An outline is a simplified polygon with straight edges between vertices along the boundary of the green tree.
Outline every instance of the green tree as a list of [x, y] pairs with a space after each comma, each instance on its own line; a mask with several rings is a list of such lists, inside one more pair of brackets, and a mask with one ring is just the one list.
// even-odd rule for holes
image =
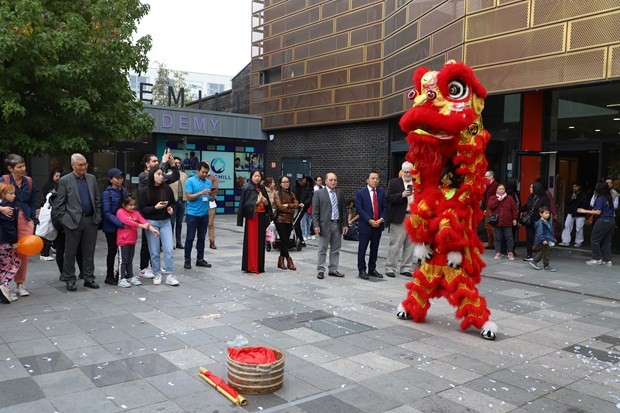
[[[186, 103], [193, 99], [192, 95], [193, 91], [196, 87], [195, 85], [189, 85], [185, 80], [188, 73], [183, 71], [169, 70], [164, 63], [158, 63], [157, 77], [153, 83], [152, 92], [153, 105], [182, 107]], [[169, 87], [173, 88], [174, 98], [169, 91]], [[181, 88], [185, 92], [183, 93], [184, 99], [181, 99]]]
[[147, 53], [151, 47], [151, 36], [145, 36], [136, 40], [132, 38], [137, 29], [137, 22], [149, 12], [149, 6], [137, 0], [0, 0], [0, 111], [0, 152], [15, 151], [22, 154], [36, 154], [77, 151], [92, 152], [122, 140], [140, 139], [152, 131], [152, 121], [130, 89], [128, 74], [131, 70], [140, 73], [146, 72], [148, 65]]

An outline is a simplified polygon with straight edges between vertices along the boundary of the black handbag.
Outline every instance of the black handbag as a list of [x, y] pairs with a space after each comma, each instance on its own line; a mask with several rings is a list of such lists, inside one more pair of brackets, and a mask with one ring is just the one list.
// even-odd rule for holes
[[532, 218], [531, 214], [528, 213], [527, 215], [523, 216], [520, 217], [519, 221], [521, 225], [526, 226], [531, 226], [532, 224]]
[[499, 215], [497, 214], [492, 214], [494, 215], [489, 215], [488, 220], [488, 224], [492, 226], [497, 226], [499, 223]]
[[529, 226], [533, 226], [534, 222], [533, 215], [538, 199], [538, 196], [536, 196], [533, 203], [532, 208], [525, 216], [520, 216], [519, 221], [521, 225], [529, 227]]

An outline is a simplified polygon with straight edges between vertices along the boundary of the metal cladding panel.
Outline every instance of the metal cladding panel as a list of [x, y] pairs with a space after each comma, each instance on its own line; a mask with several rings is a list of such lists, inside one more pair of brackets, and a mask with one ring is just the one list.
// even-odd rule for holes
[[512, 34], [496, 38], [491, 38], [472, 43], [465, 44], [465, 54], [467, 63], [472, 66], [480, 66], [542, 56], [551, 54], [564, 52], [566, 24], [561, 24], [545, 28]]
[[466, 17], [466, 40], [470, 41], [490, 36], [494, 36], [519, 30], [527, 29], [529, 25], [529, 3], [526, 2], [491, 10]]
[[294, 113], [283, 113], [271, 115], [263, 114], [263, 129], [267, 130], [277, 128], [284, 128], [294, 126]]
[[618, 0], [531, 0], [533, 5], [533, 26], [535, 26], [573, 19], [602, 12], [620, 9], [620, 5]]
[[461, 18], [465, 15], [465, 4], [464, 0], [451, 0], [440, 6], [436, 9], [431, 11], [420, 19], [420, 37], [424, 37], [453, 22]]
[[467, 13], [471, 13], [481, 11], [495, 6], [495, 0], [467, 0]]
[[476, 74], [481, 83], [485, 86], [489, 93], [524, 90], [551, 86], [600, 80], [605, 79], [606, 69], [606, 57], [607, 49], [598, 49], [585, 52], [578, 52], [564, 55], [484, 68], [476, 69]]
[[620, 43], [620, 10], [616, 12], [572, 22], [569, 23], [569, 50], [592, 47], [613, 43]]
[[333, 106], [333, 107], [310, 110], [297, 113], [297, 125], [304, 125], [324, 123], [331, 123], [340, 122], [346, 120], [346, 106]]
[[458, 21], [432, 35], [431, 44], [431, 55], [435, 55], [459, 45], [462, 45], [464, 41], [464, 19], [459, 19]]
[[610, 78], [613, 77], [620, 77], [620, 46], [616, 46], [611, 48], [610, 49], [611, 56], [609, 60], [610, 60], [608, 73]]

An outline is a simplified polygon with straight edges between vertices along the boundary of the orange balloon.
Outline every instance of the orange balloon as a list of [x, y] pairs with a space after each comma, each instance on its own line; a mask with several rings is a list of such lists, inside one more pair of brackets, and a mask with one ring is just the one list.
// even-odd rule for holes
[[27, 256], [31, 256], [40, 253], [43, 248], [44, 244], [42, 239], [38, 236], [34, 235], [27, 235], [18, 240], [18, 246], [16, 250], [19, 253]]

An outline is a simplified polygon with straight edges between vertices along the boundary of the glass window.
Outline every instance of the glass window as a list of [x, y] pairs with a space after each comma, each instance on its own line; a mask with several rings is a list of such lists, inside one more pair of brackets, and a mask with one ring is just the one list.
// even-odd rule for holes
[[620, 82], [614, 83], [556, 90], [549, 93], [547, 106], [549, 114], [547, 120], [548, 128], [547, 139], [551, 142], [596, 140], [617, 140], [620, 135]]

